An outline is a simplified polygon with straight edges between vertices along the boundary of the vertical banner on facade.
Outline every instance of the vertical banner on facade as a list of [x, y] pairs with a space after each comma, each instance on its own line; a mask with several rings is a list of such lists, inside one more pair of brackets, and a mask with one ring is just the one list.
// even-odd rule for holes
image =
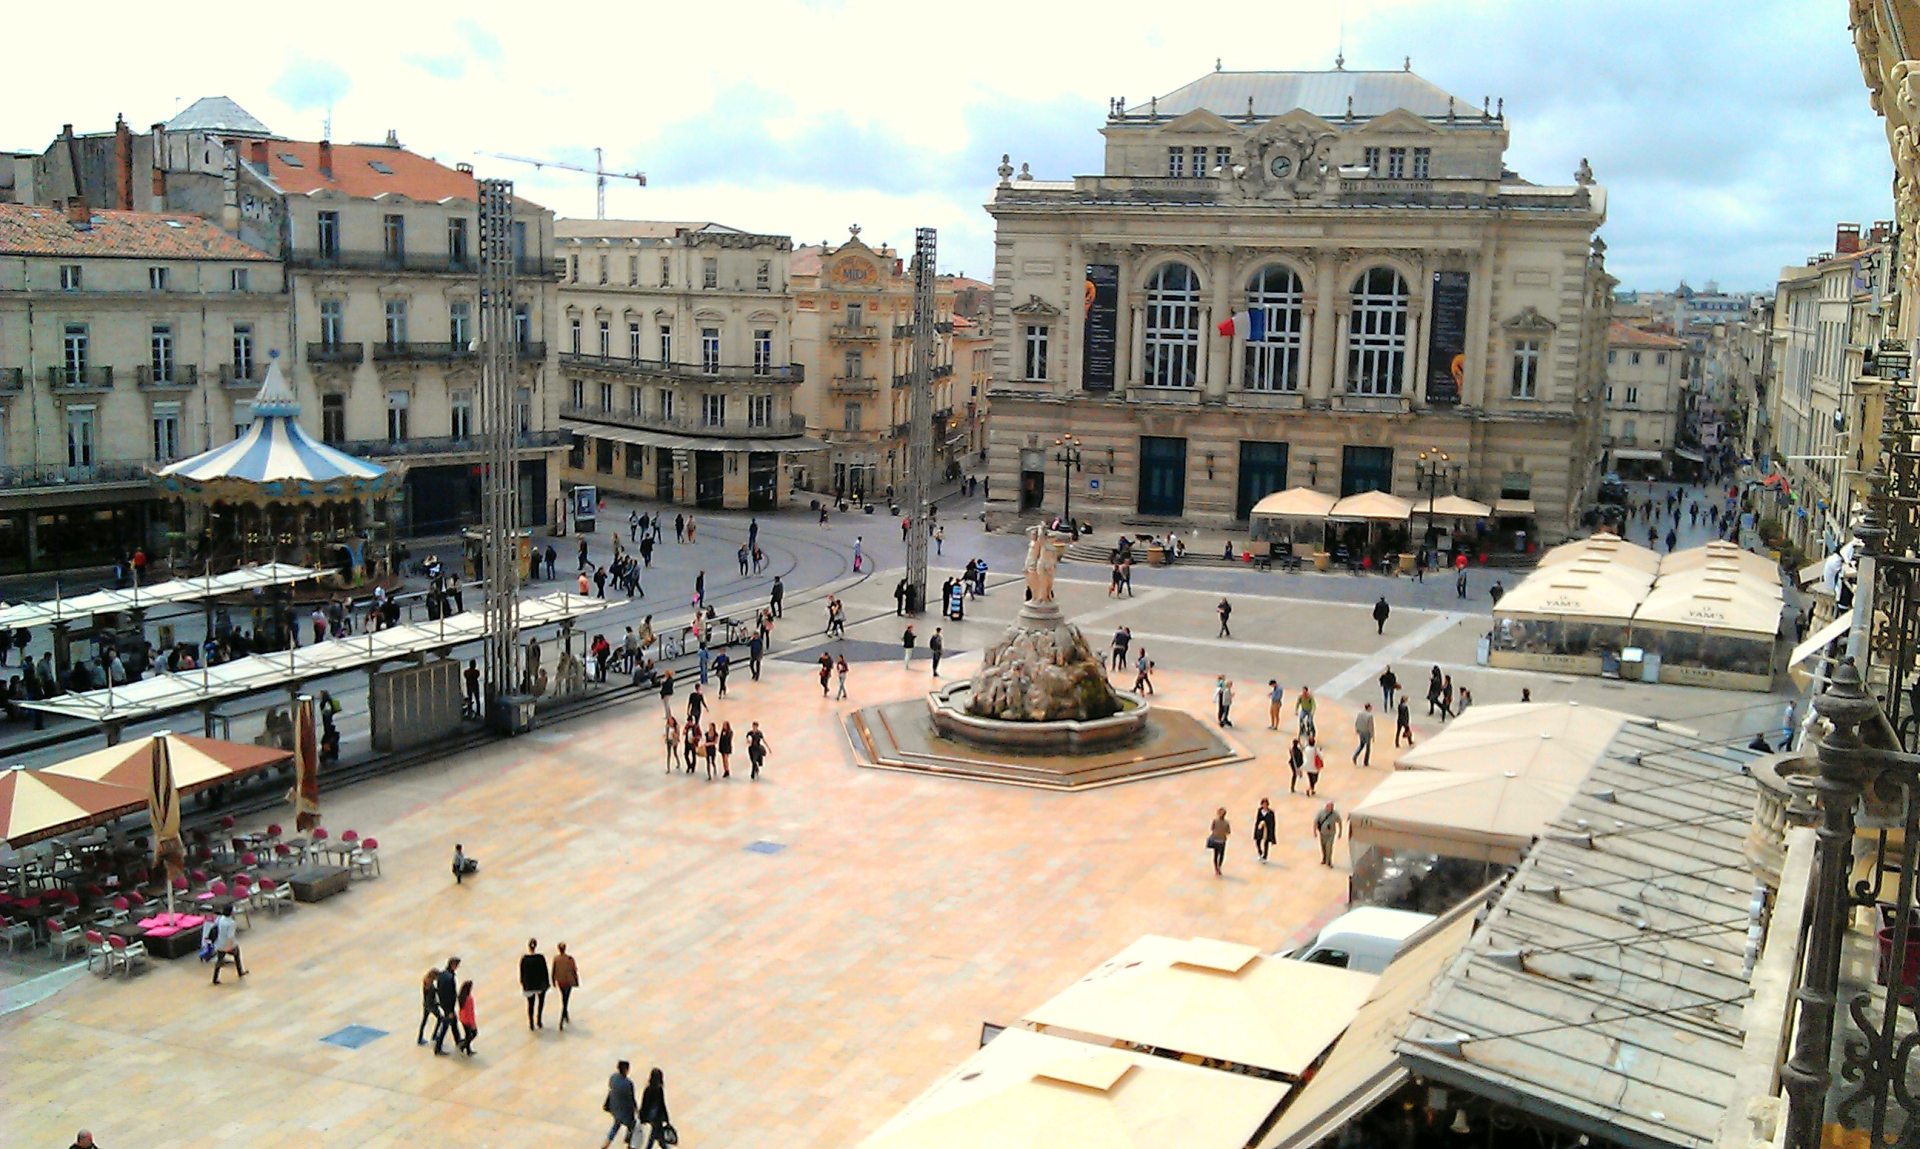
[[1084, 334], [1082, 387], [1089, 391], [1112, 391], [1116, 385], [1118, 266], [1114, 264], [1087, 264], [1086, 269], [1083, 324]]
[[1428, 405], [1456, 405], [1460, 402], [1464, 375], [1470, 275], [1463, 271], [1441, 271], [1433, 273], [1431, 294], [1432, 306], [1429, 333], [1428, 368], [1425, 397]]

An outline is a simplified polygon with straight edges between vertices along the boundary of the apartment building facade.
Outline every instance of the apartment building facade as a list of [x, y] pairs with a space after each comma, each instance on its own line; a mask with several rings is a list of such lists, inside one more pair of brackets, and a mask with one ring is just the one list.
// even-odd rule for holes
[[1671, 470], [1683, 393], [1683, 373], [1688, 351], [1686, 342], [1657, 330], [1645, 330], [1618, 322], [1609, 325], [1606, 386], [1604, 395], [1606, 467], [1628, 476], [1666, 477]]

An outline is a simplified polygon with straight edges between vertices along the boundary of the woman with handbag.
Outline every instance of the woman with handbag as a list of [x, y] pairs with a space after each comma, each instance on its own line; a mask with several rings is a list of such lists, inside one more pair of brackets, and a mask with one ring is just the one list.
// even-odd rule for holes
[[650, 1072], [649, 1079], [641, 1098], [638, 1115], [641, 1122], [649, 1125], [650, 1129], [645, 1149], [651, 1149], [655, 1146], [676, 1146], [680, 1140], [670, 1121], [664, 1095], [664, 1077], [661, 1070], [655, 1066]]
[[1227, 841], [1231, 831], [1224, 806], [1216, 811], [1206, 843], [1213, 856], [1213, 864], [1216, 876], [1222, 876], [1222, 864]]

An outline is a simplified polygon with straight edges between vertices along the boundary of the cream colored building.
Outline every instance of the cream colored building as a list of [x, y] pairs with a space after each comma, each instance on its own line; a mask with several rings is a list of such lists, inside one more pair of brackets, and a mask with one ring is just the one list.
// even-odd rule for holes
[[[1045, 183], [1006, 163], [988, 211], [997, 222], [989, 522], [997, 526], [1064, 509], [1051, 439], [1068, 430], [1086, 444], [1072, 502], [1077, 515], [1115, 524], [1237, 526], [1262, 494], [1300, 484], [1336, 494], [1378, 489], [1416, 496], [1419, 451], [1437, 446], [1450, 456], [1442, 487], [1503, 507], [1499, 526], [1551, 542], [1567, 534], [1597, 478], [1606, 327], [1613, 288], [1595, 232], [1605, 218], [1605, 194], [1585, 168], [1566, 186], [1533, 185], [1505, 171], [1508, 122], [1494, 109], [1457, 99], [1408, 71], [1212, 73], [1163, 97], [1109, 109], [1104, 173]], [[1264, 314], [1262, 338], [1222, 337], [1215, 324], [1255, 308]]]
[[[807, 373], [797, 400], [810, 433], [825, 441], [828, 450], [813, 457], [809, 486], [842, 498], [877, 498], [906, 481], [912, 360], [913, 280], [908, 264], [891, 246], [872, 247], [860, 239], [857, 225], [844, 243], [801, 246], [793, 251], [794, 355]], [[945, 276], [936, 289], [936, 339], [932, 385], [935, 480], [965, 453], [964, 407], [956, 407], [953, 326], [954, 286]]]
[[713, 223], [565, 220], [558, 223], [563, 267], [560, 289], [562, 424], [577, 437], [566, 478], [638, 498], [700, 507], [770, 509], [789, 503], [794, 479], [823, 444], [808, 437], [794, 401], [807, 372], [793, 359], [794, 299], [789, 283], [792, 242], [787, 236], [753, 234]]
[[1670, 468], [1683, 389], [1681, 376], [1688, 345], [1672, 336], [1615, 322], [1609, 326], [1604, 402], [1606, 423], [1604, 442], [1608, 466], [1624, 475], [1665, 476]]
[[226, 442], [251, 419], [249, 390], [234, 387], [234, 380], [260, 372], [287, 347], [283, 266], [278, 259], [191, 214], [93, 210], [77, 202], [72, 207], [0, 205], [0, 572], [111, 562], [162, 522], [146, 468]]

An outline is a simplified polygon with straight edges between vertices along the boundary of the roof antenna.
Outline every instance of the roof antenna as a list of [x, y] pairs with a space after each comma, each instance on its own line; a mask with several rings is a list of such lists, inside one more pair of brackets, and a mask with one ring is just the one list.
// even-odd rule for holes
[[1335, 71], [1344, 71], [1344, 43], [1345, 23], [1344, 0], [1339, 7], [1339, 19], [1337, 53], [1335, 63]]
[[322, 141], [330, 141], [331, 133], [331, 123], [332, 105], [329, 100], [323, 122]]

